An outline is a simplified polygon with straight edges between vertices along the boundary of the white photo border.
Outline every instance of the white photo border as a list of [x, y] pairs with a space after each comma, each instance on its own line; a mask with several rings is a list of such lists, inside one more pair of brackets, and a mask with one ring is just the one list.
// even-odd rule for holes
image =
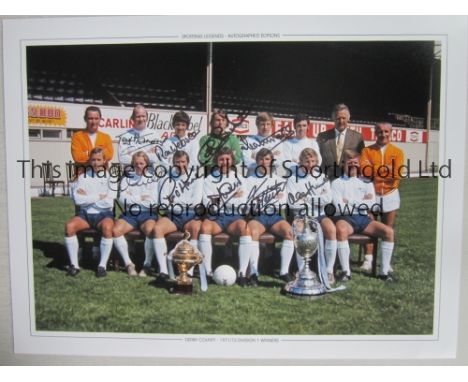
[[[4, 20], [4, 65], [8, 216], [14, 345], [15, 353], [178, 358], [328, 359], [407, 359], [456, 358], [460, 286], [460, 271], [462, 247], [463, 195], [465, 157], [466, 99], [467, 26], [465, 17], [320, 17], [316, 16], [272, 17], [199, 17], [176, 16], [172, 17], [82, 17]], [[183, 39], [182, 35], [197, 34], [207, 35], [213, 33], [254, 33], [277, 34], [273, 41], [442, 40], [441, 102], [439, 153], [439, 163], [447, 163], [448, 159], [452, 159], [452, 178], [439, 181], [434, 308], [434, 331], [433, 335], [407, 336], [264, 336], [174, 335], [167, 334], [153, 335], [93, 333], [36, 332], [35, 325], [32, 256], [32, 242], [29, 179], [21, 179], [17, 159], [29, 159], [25, 51], [29, 45], [176, 42], [272, 41], [271, 37], [257, 38]]]

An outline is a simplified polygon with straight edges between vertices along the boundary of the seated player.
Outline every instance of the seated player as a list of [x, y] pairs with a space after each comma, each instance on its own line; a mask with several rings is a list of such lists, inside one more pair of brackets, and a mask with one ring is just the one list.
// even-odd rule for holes
[[[313, 148], [305, 148], [300, 154], [299, 158], [298, 177], [292, 176], [288, 178], [287, 187], [287, 202], [294, 217], [305, 214], [309, 216], [316, 217], [320, 223], [325, 237], [325, 245], [324, 249], [327, 266], [328, 277], [330, 283], [334, 283], [333, 269], [335, 261], [337, 245], [336, 236], [336, 231], [334, 223], [325, 213], [325, 206], [332, 202], [332, 197], [330, 183], [321, 172], [318, 166], [318, 154]], [[296, 254], [299, 270], [303, 265], [303, 261], [302, 257]]]
[[338, 254], [343, 272], [341, 273], [340, 281], [348, 281], [351, 277], [351, 271], [349, 265], [350, 248], [348, 241], [348, 237], [354, 233], [361, 233], [373, 237], [377, 237], [383, 239], [380, 245], [381, 257], [381, 266], [379, 278], [388, 281], [395, 281], [389, 271], [394, 244], [394, 233], [392, 228], [380, 222], [370, 219], [368, 214], [376, 206], [375, 201], [375, 193], [373, 184], [358, 177], [360, 168], [359, 155], [356, 151], [350, 150], [345, 150], [343, 154], [345, 170], [343, 175], [339, 178], [333, 181], [331, 186], [332, 190], [333, 200], [336, 210], [335, 216], [333, 218], [336, 226]]
[[109, 186], [109, 176], [106, 166], [106, 160], [103, 148], [95, 148], [91, 150], [86, 172], [82, 173], [78, 178], [72, 196], [75, 205], [79, 207], [79, 212], [65, 224], [65, 242], [71, 265], [66, 275], [72, 276], [76, 276], [80, 271], [78, 260], [79, 243], [76, 234], [85, 229], [91, 228], [100, 230], [102, 234], [100, 245], [101, 258], [96, 276], [101, 277], [100, 269], [105, 268], [111, 252], [113, 243], [112, 239], [113, 219], [113, 204], [116, 193]]
[[116, 248], [124, 260], [129, 276], [137, 276], [135, 269], [131, 264], [128, 251], [128, 245], [124, 235], [129, 232], [135, 229], [140, 229], [146, 237], [144, 246], [145, 250], [145, 261], [139, 276], [145, 277], [149, 273], [153, 256], [153, 240], [151, 236], [155, 224], [157, 219], [157, 179], [149, 174], [150, 159], [146, 153], [142, 151], [138, 151], [132, 155], [131, 164], [133, 170], [125, 175], [121, 181], [119, 186], [120, 190], [119, 200], [125, 211], [115, 223], [113, 230], [114, 243]]
[[201, 221], [195, 212], [194, 208], [201, 203], [203, 190], [203, 177], [198, 177], [195, 171], [189, 171], [190, 158], [185, 151], [176, 151], [173, 156], [173, 165], [172, 172], [165, 178], [160, 179], [159, 194], [158, 203], [161, 211], [166, 211], [165, 215], [160, 217], [153, 228], [154, 248], [160, 267], [159, 281], [164, 281], [168, 279], [168, 272], [166, 259], [167, 251], [167, 244], [165, 239], [165, 235], [177, 231], [188, 231], [190, 234], [190, 243], [193, 247], [198, 248], [198, 238], [200, 230]]
[[222, 147], [216, 154], [214, 158], [216, 166], [212, 174], [205, 179], [203, 193], [203, 204], [207, 211], [207, 217], [202, 223], [199, 241], [199, 249], [204, 256], [204, 261], [207, 275], [212, 276], [212, 270], [211, 262], [212, 256], [212, 236], [224, 232], [234, 236], [239, 236], [239, 278], [241, 286], [246, 286], [246, 282], [245, 275], [249, 262], [252, 239], [247, 228], [247, 224], [242, 215], [243, 211], [240, 211], [245, 200], [246, 191], [240, 176], [238, 177], [236, 171], [231, 171], [234, 169], [235, 157], [234, 151], [227, 147]]
[[243, 156], [243, 162], [248, 170], [248, 175], [251, 175], [254, 171], [256, 164], [255, 158], [258, 151], [262, 148], [266, 148], [271, 150], [276, 160], [275, 161], [274, 166], [278, 166], [282, 163], [283, 149], [283, 142], [275, 136], [272, 132], [274, 121], [273, 117], [268, 112], [260, 112], [256, 118], [257, 134], [255, 135], [245, 137], [241, 137], [241, 148]]
[[260, 236], [267, 230], [284, 239], [281, 248], [281, 261], [280, 278], [287, 282], [292, 281], [289, 272], [289, 265], [294, 252], [294, 247], [292, 229], [290, 225], [281, 215], [282, 208], [286, 206], [286, 186], [287, 180], [276, 175], [272, 171], [274, 157], [272, 152], [266, 148], [262, 148], [256, 155], [256, 160], [257, 166], [253, 175], [248, 178], [247, 186], [248, 193], [246, 202], [250, 209], [252, 219], [248, 223], [253, 242], [253, 250], [251, 254], [250, 263], [251, 270], [250, 283], [254, 286], [258, 284], [258, 274], [259, 240]]

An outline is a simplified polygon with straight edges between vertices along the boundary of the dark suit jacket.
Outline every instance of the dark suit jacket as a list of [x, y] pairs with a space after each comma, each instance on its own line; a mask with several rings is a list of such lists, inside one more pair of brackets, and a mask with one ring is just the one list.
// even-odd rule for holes
[[[336, 143], [335, 128], [319, 133], [317, 137], [317, 140], [322, 158], [322, 165], [321, 165], [323, 173], [332, 180], [342, 175], [341, 164], [337, 163], [336, 152]], [[354, 150], [360, 153], [365, 145], [361, 134], [348, 128], [343, 148], [343, 152], [349, 149]]]

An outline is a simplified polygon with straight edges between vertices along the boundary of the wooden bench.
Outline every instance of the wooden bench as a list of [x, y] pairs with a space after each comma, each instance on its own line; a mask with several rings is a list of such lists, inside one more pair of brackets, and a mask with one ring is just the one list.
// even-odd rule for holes
[[[365, 245], [370, 243], [374, 244], [373, 251], [372, 274], [377, 277], [377, 267], [378, 239], [361, 234], [353, 234], [348, 239], [350, 244], [359, 245], [359, 262], [362, 258], [362, 254], [365, 253]], [[227, 257], [233, 257], [233, 237], [225, 233], [221, 233], [213, 237], [213, 245], [221, 245], [225, 247], [225, 252]], [[270, 233], [263, 233], [259, 240], [261, 247], [261, 256], [265, 256], [265, 250], [274, 255], [276, 239], [274, 235]], [[96, 242], [100, 240], [101, 235], [100, 231], [93, 229], [85, 229], [77, 234], [81, 248], [83, 248], [86, 239], [90, 238]], [[176, 231], [165, 236], [169, 248], [174, 246], [178, 242], [183, 239], [184, 232]], [[140, 230], [133, 230], [125, 235], [126, 240], [130, 243], [138, 241], [142, 241], [146, 238]], [[110, 258], [110, 266], [117, 270], [120, 268], [120, 257], [114, 248]]]
[[[227, 257], [233, 257], [233, 238], [229, 235], [225, 233], [221, 233], [213, 236], [213, 245], [221, 245], [225, 247], [225, 252]], [[76, 234], [79, 240], [80, 248], [84, 247], [86, 239], [89, 238], [96, 242], [100, 241], [101, 231], [94, 229], [85, 229]], [[264, 248], [266, 250], [274, 252], [275, 240], [275, 236], [269, 233], [264, 233], [259, 240], [260, 244], [264, 244], [261, 247], [261, 252]], [[178, 231], [166, 235], [165, 238], [170, 249], [173, 246], [185, 237], [183, 232]], [[137, 241], [143, 241], [145, 238], [144, 234], [139, 230], [134, 230], [124, 235], [129, 244], [134, 243]], [[110, 266], [117, 270], [120, 268], [120, 258], [115, 248], [113, 248], [110, 259]], [[130, 247], [128, 252], [131, 252]]]
[[[53, 164], [49, 161], [42, 163], [42, 171], [43, 183], [44, 187], [42, 196], [50, 196], [55, 197], [55, 191], [57, 187], [62, 186], [63, 190], [63, 195], [66, 195], [65, 181], [56, 179], [54, 173]], [[50, 193], [46, 190], [49, 185]]]
[[372, 271], [372, 275], [377, 276], [377, 264], [378, 242], [378, 238], [374, 238], [363, 234], [354, 234], [350, 236], [349, 235], [348, 240], [349, 244], [354, 244], [359, 245], [359, 256], [358, 260], [361, 261], [363, 252], [365, 255], [365, 245], [371, 243], [373, 244], [373, 254]]

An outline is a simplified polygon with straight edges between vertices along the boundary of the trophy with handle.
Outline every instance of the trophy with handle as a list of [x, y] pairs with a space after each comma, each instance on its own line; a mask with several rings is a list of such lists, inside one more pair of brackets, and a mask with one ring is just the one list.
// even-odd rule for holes
[[183, 240], [178, 243], [175, 247], [168, 255], [170, 267], [169, 268], [170, 275], [173, 279], [174, 273], [172, 263], [177, 266], [179, 273], [175, 280], [175, 285], [171, 290], [172, 293], [186, 295], [191, 295], [193, 292], [193, 280], [188, 274], [189, 270], [196, 265], [200, 265], [200, 271], [201, 289], [203, 292], [207, 290], [206, 274], [203, 262], [203, 257], [201, 253], [189, 243], [190, 233], [185, 232]]
[[295, 218], [292, 225], [295, 249], [298, 255], [302, 257], [304, 261], [302, 269], [300, 269], [295, 280], [290, 282], [285, 286], [284, 291], [288, 296], [299, 298], [314, 299], [324, 295], [328, 290], [322, 283], [316, 273], [311, 270], [309, 266], [310, 261], [317, 251], [319, 244], [319, 222], [315, 219], [304, 216]]

